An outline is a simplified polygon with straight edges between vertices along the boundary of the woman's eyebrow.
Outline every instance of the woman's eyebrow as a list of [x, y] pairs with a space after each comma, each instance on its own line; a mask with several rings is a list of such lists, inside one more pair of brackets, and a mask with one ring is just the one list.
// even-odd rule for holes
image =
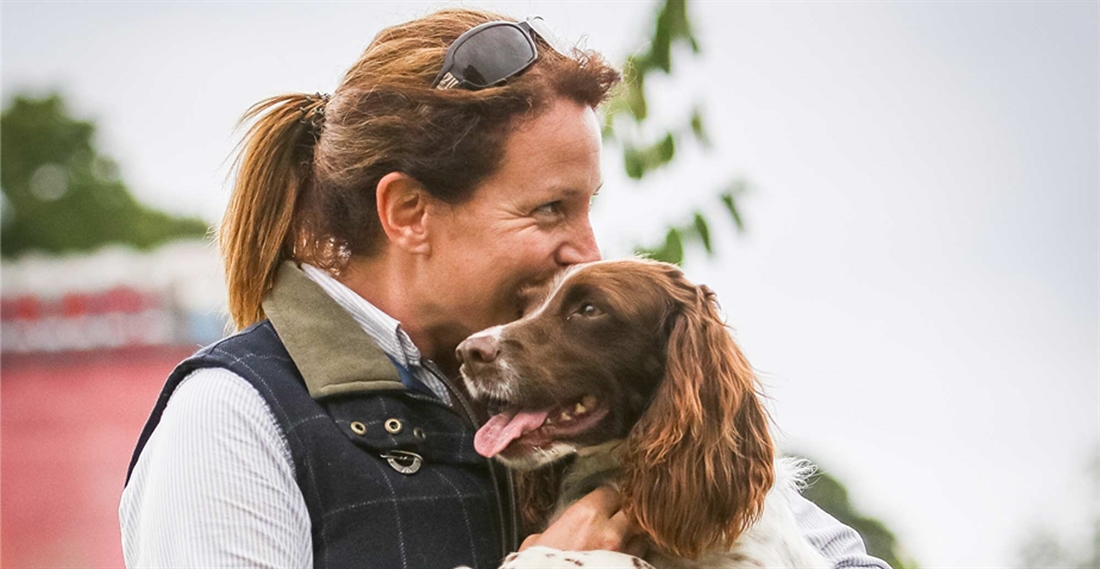
[[548, 189], [549, 192], [558, 193], [566, 197], [596, 196], [604, 186], [602, 181], [591, 194], [586, 190], [572, 186], [558, 187], [552, 187]]

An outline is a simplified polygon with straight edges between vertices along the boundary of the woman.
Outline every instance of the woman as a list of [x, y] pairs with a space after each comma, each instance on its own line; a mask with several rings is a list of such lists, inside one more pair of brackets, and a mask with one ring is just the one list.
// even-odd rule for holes
[[[174, 371], [139, 446], [120, 509], [128, 564], [263, 565], [494, 566], [518, 544], [508, 475], [475, 454], [470, 443], [478, 419], [449, 378], [457, 376], [453, 348], [468, 334], [515, 317], [518, 290], [548, 277], [562, 267], [599, 257], [587, 216], [589, 201], [599, 187], [599, 127], [594, 113], [618, 75], [594, 53], [575, 59], [556, 53], [529, 24], [476, 27], [502, 18], [482, 12], [452, 9], [380, 32], [331, 97], [292, 95], [264, 101], [245, 116], [254, 122], [243, 143], [237, 179], [219, 237], [227, 272], [230, 311], [240, 334], [202, 351]], [[586, 516], [613, 509], [613, 495], [604, 491]], [[621, 516], [611, 525], [619, 543], [626, 532]], [[477, 90], [489, 75], [502, 86]], [[445, 57], [453, 72], [440, 74]]]
[[[510, 475], [473, 452], [472, 436], [481, 418], [456, 383], [455, 345], [471, 333], [515, 318], [519, 290], [548, 278], [563, 267], [599, 258], [588, 217], [588, 204], [600, 186], [600, 133], [595, 111], [619, 76], [594, 52], [566, 56], [552, 48], [537, 20], [515, 24], [491, 13], [449, 9], [380, 32], [331, 96], [287, 95], [258, 103], [244, 117], [253, 122], [242, 145], [235, 188], [220, 230], [231, 314], [239, 333], [200, 351], [172, 372], [134, 453], [120, 511], [127, 565], [262, 566], [496, 567], [527, 533], [517, 523]], [[580, 502], [544, 533], [527, 537], [525, 546], [638, 551], [612, 490], [601, 489]]]

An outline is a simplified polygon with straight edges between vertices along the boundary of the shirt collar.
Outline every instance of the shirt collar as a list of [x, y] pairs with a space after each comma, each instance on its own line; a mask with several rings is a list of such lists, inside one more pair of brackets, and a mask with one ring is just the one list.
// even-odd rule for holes
[[339, 281], [326, 271], [302, 262], [301, 269], [308, 278], [319, 286], [356, 321], [366, 334], [372, 338], [386, 354], [407, 368], [421, 366], [421, 353], [398, 321], [371, 303]]
[[263, 302], [263, 309], [302, 375], [311, 396], [315, 398], [346, 394], [379, 391], [406, 390], [394, 365], [378, 345], [363, 331], [355, 320], [322, 289], [303, 274], [295, 263], [287, 261], [279, 269], [273, 286]]

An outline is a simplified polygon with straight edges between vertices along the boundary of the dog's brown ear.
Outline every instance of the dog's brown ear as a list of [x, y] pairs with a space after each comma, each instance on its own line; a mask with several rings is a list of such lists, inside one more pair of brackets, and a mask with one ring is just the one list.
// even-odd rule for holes
[[694, 559], [704, 551], [717, 546], [729, 547], [738, 536], [762, 514], [765, 495], [774, 483], [774, 451], [768, 428], [768, 418], [758, 395], [756, 377], [719, 316], [713, 292], [705, 287], [694, 287], [680, 277], [670, 292], [678, 305], [670, 335], [665, 375], [647, 411], [631, 431], [624, 446], [622, 491], [625, 511], [660, 551]]

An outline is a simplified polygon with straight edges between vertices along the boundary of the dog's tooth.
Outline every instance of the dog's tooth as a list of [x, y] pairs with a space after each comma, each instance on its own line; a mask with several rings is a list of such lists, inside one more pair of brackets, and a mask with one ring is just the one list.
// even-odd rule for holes
[[574, 412], [578, 415], [586, 413], [587, 410], [585, 406], [581, 403], [577, 403], [575, 406]]
[[585, 408], [591, 408], [596, 406], [597, 400], [595, 396], [591, 395], [587, 395], [582, 398], [581, 402]]
[[554, 422], [553, 418], [548, 416], [545, 420], [544, 423], [544, 424], [548, 425], [552, 425], [555, 423]]
[[561, 421], [569, 421], [573, 418], [567, 411], [563, 411], [560, 416]]

